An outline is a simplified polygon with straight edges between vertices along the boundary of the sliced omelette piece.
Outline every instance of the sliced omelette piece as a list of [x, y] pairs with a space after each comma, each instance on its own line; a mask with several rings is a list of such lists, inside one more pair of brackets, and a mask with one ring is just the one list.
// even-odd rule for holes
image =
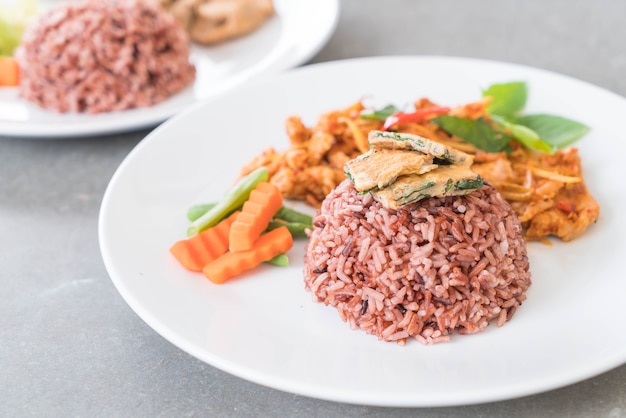
[[420, 152], [448, 162], [454, 164], [460, 164], [466, 166], [470, 166], [473, 161], [473, 156], [442, 144], [417, 135], [405, 133], [387, 132], [374, 130], [369, 133], [368, 140], [371, 148], [376, 150], [385, 149], [407, 150]]
[[392, 209], [397, 209], [425, 198], [437, 196], [445, 196], [464, 195], [482, 187], [484, 183], [482, 177], [471, 171], [469, 167], [458, 165], [444, 165], [423, 175], [412, 174], [399, 177], [397, 181], [380, 190], [374, 190], [370, 192], [374, 198], [386, 207]]
[[377, 189], [381, 189], [394, 182], [401, 176], [411, 174], [423, 174], [438, 167], [433, 161], [433, 157], [419, 152], [409, 152], [401, 150], [394, 150], [382, 149], [380, 150], [371, 150], [364, 154], [346, 163], [344, 167], [344, 171], [347, 178], [353, 182], [357, 191], [364, 192]]

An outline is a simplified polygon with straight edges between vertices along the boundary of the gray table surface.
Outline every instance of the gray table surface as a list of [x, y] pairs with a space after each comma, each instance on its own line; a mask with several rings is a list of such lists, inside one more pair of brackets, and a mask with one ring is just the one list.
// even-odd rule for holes
[[[103, 265], [98, 246], [97, 221], [101, 199], [110, 178], [123, 158], [150, 131], [143, 131], [89, 139], [32, 140], [6, 137], [0, 139], [0, 416], [300, 416], [527, 417], [626, 417], [626, 365], [579, 383], [545, 393], [506, 401], [461, 407], [422, 409], [381, 408], [328, 402], [278, 391], [239, 379], [195, 359], [163, 339], [139, 319], [116, 291]], [[338, 28], [326, 46], [307, 64], [354, 57], [407, 54], [422, 55], [468, 56], [525, 64], [576, 77], [626, 96], [626, 2], [619, 0], [474, 0], [342, 0]]]

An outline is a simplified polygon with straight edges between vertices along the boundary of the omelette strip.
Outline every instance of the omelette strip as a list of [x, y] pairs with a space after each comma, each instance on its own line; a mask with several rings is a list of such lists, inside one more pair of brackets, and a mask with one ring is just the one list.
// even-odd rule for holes
[[439, 197], [460, 195], [464, 195], [482, 187], [484, 183], [481, 177], [467, 167], [459, 165], [444, 165], [423, 175], [413, 174], [403, 176], [389, 186], [379, 190], [374, 190], [370, 192], [374, 198], [386, 207], [392, 209], [398, 209], [404, 206], [426, 198], [437, 196]]
[[439, 167], [432, 162], [434, 157], [416, 152], [407, 152], [399, 150], [390, 150], [382, 149], [380, 150], [371, 150], [364, 154], [346, 163], [344, 170], [346, 177], [352, 181], [359, 192], [365, 192], [377, 189], [381, 189], [395, 182], [398, 177], [409, 174], [423, 174]]
[[415, 151], [435, 157], [449, 162], [455, 164], [471, 165], [472, 161], [472, 156], [466, 153], [433, 140], [414, 134], [377, 131], [370, 131], [368, 138], [371, 148], [376, 149], [391, 149]]
[[[346, 163], [344, 170], [348, 179], [352, 181], [358, 191], [362, 193], [369, 192], [375, 199], [388, 208], [397, 209], [425, 198], [462, 195], [482, 187], [484, 183], [482, 177], [471, 170], [470, 166], [473, 156], [445, 145], [414, 134], [394, 133], [372, 131], [369, 135], [369, 144], [372, 150]], [[434, 160], [438, 164], [431, 164]]]

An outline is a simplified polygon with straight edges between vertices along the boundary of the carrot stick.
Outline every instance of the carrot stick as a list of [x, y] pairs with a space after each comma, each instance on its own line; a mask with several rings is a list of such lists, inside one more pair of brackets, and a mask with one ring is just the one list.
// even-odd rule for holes
[[18, 65], [17, 60], [13, 57], [0, 56], [0, 86], [17, 86], [19, 83], [19, 69]]
[[251, 192], [249, 198], [244, 204], [230, 230], [229, 239], [229, 249], [234, 252], [248, 250], [252, 248], [256, 240], [260, 237], [262, 232], [267, 228], [270, 221], [282, 206], [283, 202], [282, 194], [278, 188], [269, 182], [260, 182]]
[[180, 240], [173, 244], [170, 248], [170, 253], [187, 269], [193, 271], [202, 271], [203, 267], [213, 260], [224, 254], [228, 249], [228, 238], [230, 229], [236, 218], [238, 211], [231, 215], [214, 226], [205, 230], [200, 233], [186, 239]]
[[251, 249], [243, 251], [228, 252], [207, 264], [202, 270], [206, 277], [214, 283], [219, 284], [223, 283], [227, 280], [257, 266], [262, 262], [270, 260], [277, 255], [288, 251], [293, 245], [293, 240], [292, 236], [287, 228], [283, 226], [260, 236], [256, 241]]

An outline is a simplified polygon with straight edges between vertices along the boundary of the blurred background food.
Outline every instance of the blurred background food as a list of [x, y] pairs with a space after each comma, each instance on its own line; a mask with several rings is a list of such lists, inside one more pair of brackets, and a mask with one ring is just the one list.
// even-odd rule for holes
[[21, 97], [42, 107], [60, 112], [77, 112], [98, 113], [154, 105], [179, 92], [195, 79], [195, 67], [190, 63], [190, 42], [209, 46], [240, 37], [252, 32], [277, 13], [271, 0], [0, 0], [0, 86], [19, 86]]
[[274, 15], [275, 11], [272, 0], [153, 0], [169, 11], [190, 35], [192, 40], [201, 44], [215, 44], [239, 37], [249, 33], [261, 26], [264, 22]]
[[44, 108], [62, 112], [76, 112], [99, 113], [154, 105], [181, 91], [195, 79], [195, 69], [189, 60], [189, 37], [172, 16], [156, 5], [144, 0], [91, 0], [77, 3], [63, 3], [43, 13], [25, 30], [20, 45], [14, 52], [20, 68], [20, 96]]
[[0, 56], [12, 56], [14, 51], [19, 44], [24, 30], [29, 21], [33, 19], [39, 12], [40, 8], [37, 0], [0, 0]]

